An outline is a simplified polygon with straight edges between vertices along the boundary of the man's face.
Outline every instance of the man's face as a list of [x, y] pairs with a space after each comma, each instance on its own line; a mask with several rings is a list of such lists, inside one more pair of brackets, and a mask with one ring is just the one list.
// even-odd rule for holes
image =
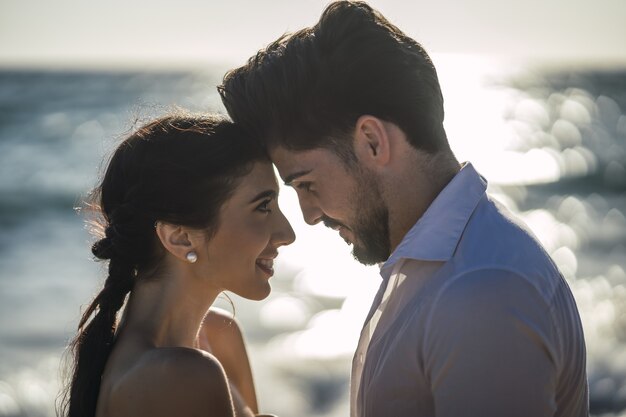
[[386, 260], [390, 254], [389, 227], [389, 214], [374, 174], [358, 165], [348, 168], [336, 154], [329, 150], [321, 148], [307, 151], [291, 151], [281, 147], [275, 147], [270, 152], [271, 159], [277, 167], [281, 177], [285, 182], [296, 190], [304, 219], [308, 224], [313, 225], [322, 222], [328, 227], [338, 231], [340, 235], [348, 244], [353, 244], [353, 256], [362, 264], [372, 264]]

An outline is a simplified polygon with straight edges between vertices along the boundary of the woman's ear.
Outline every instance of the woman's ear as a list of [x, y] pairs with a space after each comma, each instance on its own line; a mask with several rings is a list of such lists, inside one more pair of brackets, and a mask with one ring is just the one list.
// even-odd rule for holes
[[354, 143], [355, 150], [358, 160], [371, 168], [382, 167], [388, 164], [390, 157], [390, 140], [385, 123], [380, 119], [374, 116], [364, 115], [358, 118], [355, 126]]
[[157, 235], [161, 243], [166, 250], [177, 258], [183, 261], [188, 261], [187, 255], [195, 249], [188, 229], [185, 227], [162, 222], [158, 221], [155, 226]]

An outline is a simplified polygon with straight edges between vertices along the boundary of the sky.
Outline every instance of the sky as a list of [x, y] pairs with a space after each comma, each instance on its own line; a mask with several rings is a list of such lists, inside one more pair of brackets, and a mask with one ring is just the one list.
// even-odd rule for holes
[[[328, 1], [312, 0], [231, 0], [227, 1], [199, 0], [129, 0], [96, 1], [92, 0], [0, 0], [0, 65], [55, 66], [139, 66], [149, 64], [168, 66], [185, 65], [192, 62], [240, 62], [285, 32], [292, 31], [315, 23]], [[507, 59], [532, 59], [551, 62], [583, 62], [626, 65], [626, 0], [527, 0], [514, 2], [493, 0], [447, 0], [433, 1], [371, 0], [370, 4], [381, 11], [392, 22], [424, 45], [431, 54], [466, 54]]]

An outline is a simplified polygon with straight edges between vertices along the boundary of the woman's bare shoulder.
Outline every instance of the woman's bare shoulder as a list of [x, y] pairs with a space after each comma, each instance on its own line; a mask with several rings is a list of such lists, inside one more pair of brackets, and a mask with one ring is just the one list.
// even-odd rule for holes
[[205, 317], [201, 326], [200, 337], [204, 337], [208, 339], [210, 343], [223, 343], [231, 346], [234, 344], [243, 344], [243, 337], [241, 327], [236, 319], [231, 314], [224, 310], [211, 308]]
[[215, 307], [211, 307], [205, 317], [203, 321], [203, 326], [222, 327], [227, 327], [234, 326], [238, 327], [238, 323], [235, 318], [233, 314], [223, 309]]
[[176, 347], [154, 349], [144, 354], [139, 362], [121, 379], [112, 392], [113, 415], [185, 416], [233, 416], [232, 401], [225, 374], [221, 365], [212, 355], [197, 349]]

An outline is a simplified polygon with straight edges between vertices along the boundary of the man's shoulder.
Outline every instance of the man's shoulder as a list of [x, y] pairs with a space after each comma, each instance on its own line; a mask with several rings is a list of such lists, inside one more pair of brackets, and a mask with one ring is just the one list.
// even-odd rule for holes
[[491, 196], [486, 194], [483, 199], [479, 202], [467, 224], [463, 238], [468, 239], [477, 239], [482, 241], [483, 245], [491, 245], [498, 246], [498, 243], [504, 241], [511, 244], [521, 244], [529, 246], [541, 246], [534, 234], [524, 221], [505, 206]]
[[553, 281], [561, 275], [543, 246], [531, 230], [521, 219], [495, 200], [486, 197], [479, 204], [468, 222], [455, 252], [454, 258], [458, 268], [468, 270], [489, 267], [514, 271], [518, 274], [534, 279]]

